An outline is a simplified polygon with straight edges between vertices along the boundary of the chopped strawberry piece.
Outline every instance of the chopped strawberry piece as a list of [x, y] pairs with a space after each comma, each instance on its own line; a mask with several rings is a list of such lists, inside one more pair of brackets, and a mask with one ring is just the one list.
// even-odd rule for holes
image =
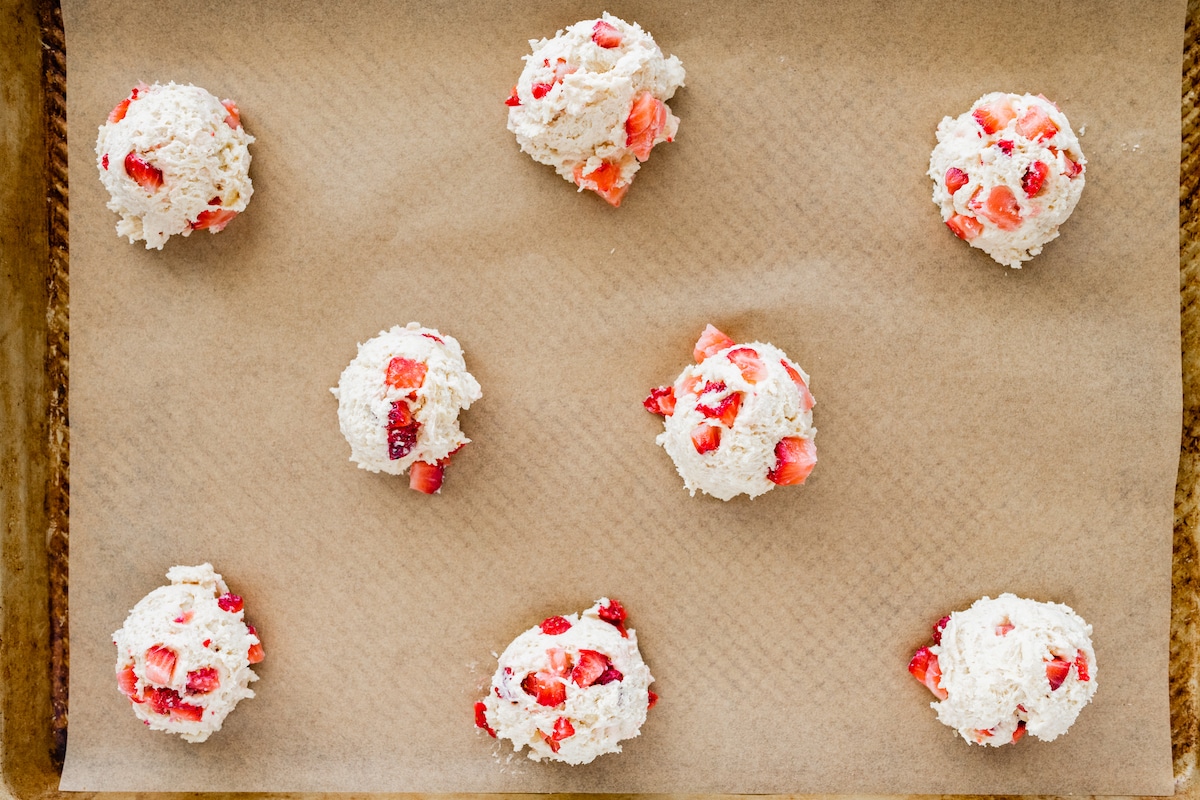
[[629, 183], [617, 184], [620, 177], [620, 168], [612, 162], [603, 162], [589, 173], [583, 174], [584, 164], [579, 164], [574, 168], [574, 177], [576, 184], [583, 188], [593, 190], [602, 197], [614, 207], [618, 207], [629, 187]]
[[444, 344], [444, 340], [437, 336], [433, 334], [427, 333], [421, 333], [422, 336], [437, 342], [440, 344]]
[[648, 91], [644, 91], [635, 98], [625, 126], [627, 135], [626, 145], [640, 162], [646, 161], [657, 139], [661, 135], [667, 124], [667, 113], [665, 105]]
[[409, 426], [413, 421], [410, 408], [405, 401], [400, 400], [392, 403], [388, 416], [389, 428], [394, 427], [401, 428]]
[[544, 620], [540, 625], [541, 631], [547, 635], [557, 635], [565, 632], [572, 627], [571, 623], [562, 616], [553, 616]]
[[739, 410], [742, 397], [742, 393], [736, 392], [728, 395], [724, 398], [714, 407], [699, 404], [696, 409], [704, 416], [708, 418], [716, 418], [727, 427], [732, 427], [736, 419]]
[[586, 688], [596, 682], [610, 666], [610, 662], [607, 656], [594, 650], [580, 649], [579, 654], [579, 661], [571, 673], [571, 681], [582, 688]]
[[944, 701], [948, 696], [947, 692], [940, 687], [941, 671], [937, 656], [927, 647], [921, 647], [914, 655], [908, 666], [910, 673], [918, 680], [925, 684], [935, 696]]
[[606, 685], [614, 681], [619, 682], [623, 680], [623, 674], [614, 667], [610, 665], [605, 670], [594, 682], [598, 685]]
[[1078, 679], [1082, 682], [1086, 682], [1090, 680], [1087, 661], [1083, 651], [1077, 651], [1077, 655], [1074, 663], [1076, 667]]
[[421, 362], [402, 357], [394, 357], [389, 363], [386, 371], [385, 384], [397, 389], [415, 389], [422, 387], [427, 371], [427, 365]]
[[781, 364], [795, 385], [800, 395], [800, 405], [802, 411], [810, 411], [815, 405], [815, 399], [812, 395], [806, 383], [798, 370], [794, 368], [785, 360], [781, 360]]
[[[260, 663], [265, 658], [265, 653], [261, 641], [251, 645], [248, 650], [248, 663], [253, 664]], [[254, 626], [247, 625], [249, 634], [258, 638], [257, 632]]]
[[173, 619], [173, 622], [180, 624], [188, 624], [194, 617], [194, 611], [189, 610], [182, 613], [177, 617]]
[[116, 123], [120, 121], [125, 117], [132, 98], [126, 98], [118, 103], [110, 113], [108, 119], [108, 123]]
[[949, 615], [948, 615], [941, 618], [933, 627], [932, 639], [936, 645], [941, 643], [942, 634], [950, 619]]
[[560, 716], [555, 722], [553, 728], [553, 733], [550, 740], [557, 741], [561, 741], [574, 735], [575, 731], [569, 719]]
[[181, 699], [177, 692], [173, 690], [154, 687], [147, 687], [145, 691], [145, 698], [154, 712], [158, 714], [165, 715], [182, 704]]
[[177, 659], [177, 653], [172, 649], [162, 645], [155, 645], [147, 650], [145, 654], [144, 676], [147, 682], [160, 685], [166, 685], [171, 683]]
[[565, 685], [557, 677], [545, 672], [528, 673], [521, 683], [521, 688], [528, 694], [534, 697], [539, 705], [550, 707], [554, 707], [564, 702], [566, 698], [566, 690]]
[[1058, 132], [1059, 128], [1051, 119], [1046, 111], [1038, 105], [1032, 105], [1018, 121], [1016, 126], [1017, 132], [1031, 140], [1042, 141], [1051, 138]]
[[1070, 178], [1076, 177], [1083, 172], [1083, 166], [1080, 164], [1072, 160], [1064, 154], [1064, 159], [1066, 162], [1066, 169], [1064, 173]]
[[219, 205], [223, 202], [220, 196], [215, 196], [208, 201], [208, 205], [212, 206]]
[[695, 361], [699, 363], [726, 348], [733, 347], [736, 343], [721, 331], [709, 324], [703, 331], [694, 348], [693, 354]]
[[[136, 699], [138, 694], [137, 689], [137, 678], [133, 666], [129, 666], [117, 674], [117, 681], [118, 689], [132, 699]], [[143, 702], [138, 699], [137, 702]]]
[[548, 673], [554, 676], [561, 677], [566, 677], [571, 673], [572, 659], [565, 649], [558, 647], [551, 647], [546, 652], [548, 663]]
[[106, 152], [102, 157], [101, 161], [103, 169], [107, 171], [109, 167], [109, 156]]
[[1050, 169], [1048, 165], [1040, 161], [1036, 161], [1031, 165], [1022, 178], [1022, 187], [1028, 197], [1033, 197], [1040, 193], [1043, 187], [1044, 182], [1049, 175]]
[[983, 231], [983, 226], [977, 219], [966, 215], [956, 214], [946, 221], [947, 226], [961, 239], [970, 241], [979, 236]]
[[216, 690], [220, 685], [219, 675], [217, 669], [213, 667], [205, 667], [187, 674], [187, 688], [190, 693], [203, 694]]
[[389, 453], [389, 460], [397, 460], [406, 456], [414, 448], [417, 441], [417, 433], [420, 427], [419, 423], [414, 421], [404, 426], [389, 425], [387, 429]]
[[131, 151], [125, 156], [124, 163], [125, 170], [129, 177], [145, 189], [151, 192], [157, 191], [163, 185], [163, 174], [161, 170], [147, 162], [137, 154]]
[[475, 719], [475, 725], [480, 728], [488, 732], [492, 738], [496, 738], [498, 734], [489, 726], [486, 714], [486, 704], [481, 701], [475, 703], [474, 707]]
[[1015, 230], [1021, 226], [1020, 208], [1016, 198], [1011, 189], [1003, 184], [992, 188], [979, 212], [1002, 230], [1010, 231]]
[[544, 733], [540, 729], [535, 731], [539, 737], [543, 739], [549, 747], [552, 753], [558, 753], [561, 747], [560, 743]]
[[1010, 121], [1015, 118], [1016, 114], [1007, 98], [1002, 98], [992, 103], [981, 105], [972, 112], [973, 116], [987, 134], [993, 134], [1006, 127]]
[[995, 634], [999, 636], [1005, 636], [1009, 632], [1015, 629], [1015, 627], [1007, 618], [995, 628]]
[[439, 464], [433, 464], [417, 461], [410, 466], [410, 488], [426, 494], [432, 494], [439, 491], [444, 479], [444, 467]]
[[1017, 722], [1018, 723], [1012, 737], [1012, 742], [1014, 743], [1020, 740], [1026, 734], [1026, 722], [1022, 720]]
[[240, 111], [235, 101], [227, 99], [220, 101], [228, 113], [224, 121], [231, 129], [236, 130], [241, 127], [240, 118]]
[[222, 231], [239, 212], [228, 209], [216, 209], [214, 210], [206, 210], [200, 213], [192, 224], [193, 230], [210, 230], [215, 233]]
[[729, 360], [739, 367], [744, 379], [750, 383], [755, 383], [767, 377], [767, 369], [756, 351], [751, 348], [742, 347], [732, 350], [726, 355]]
[[712, 393], [720, 393], [726, 391], [727, 387], [723, 381], [712, 382], [714, 381], [707, 381], [699, 393], [701, 395]]
[[960, 188], [969, 182], [969, 177], [967, 173], [955, 167], [950, 167], [947, 171], [945, 177], [945, 185], [950, 194], [954, 194]]
[[1066, 660], [1056, 655], [1053, 660], [1046, 661], [1046, 672], [1051, 691], [1054, 691], [1061, 687], [1068, 675], [1070, 667], [1072, 662]]
[[767, 473], [767, 479], [778, 485], [802, 485], [813, 470], [817, 460], [815, 446], [812, 440], [798, 437], [787, 437], [778, 442], [775, 449], [776, 466]]
[[1011, 155], [1013, 150], [1014, 144], [1011, 140], [1001, 140], [996, 143], [996, 146], [1006, 155]]
[[663, 417], [672, 415], [675, 407], [676, 400], [674, 394], [673, 387], [669, 386], [664, 386], [652, 389], [650, 394], [646, 399], [643, 404], [648, 411], [665, 416]]
[[202, 647], [208, 648], [211, 644], [211, 639], [205, 639], [202, 643]]
[[554, 84], [550, 83], [538, 83], [532, 85], [532, 94], [535, 99], [543, 99], [553, 88]]
[[696, 450], [699, 454], [703, 455], [719, 448], [721, 436], [721, 428], [705, 424], [701, 424], [693, 429], [691, 436], [691, 440]]
[[202, 718], [204, 708], [181, 702], [169, 709], [169, 714], [172, 721], [182, 721], [199, 722]]
[[512, 107], [516, 107], [521, 105], [516, 86], [514, 85], [511, 90], [510, 96], [504, 101], [505, 105]]
[[598, 608], [598, 615], [600, 619], [614, 625], [618, 630], [622, 638], [627, 638], [627, 633], [625, 629], [624, 622], [627, 617], [627, 613], [619, 601], [610, 598], [609, 605]]
[[622, 35], [620, 31], [610, 24], [603, 20], [598, 20], [593, 28], [592, 41], [602, 48], [609, 49], [618, 47], [622, 41]]
[[648, 703], [647, 708], [649, 709], [654, 707], [658, 701], [659, 697], [656, 693], [652, 691], [648, 691]]

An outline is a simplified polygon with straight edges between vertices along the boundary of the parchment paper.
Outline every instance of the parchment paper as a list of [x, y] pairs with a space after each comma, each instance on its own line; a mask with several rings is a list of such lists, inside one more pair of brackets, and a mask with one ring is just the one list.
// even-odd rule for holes
[[[604, 10], [588, 3], [150, 3], [65, 1], [70, 107], [72, 312], [71, 721], [64, 790], [1171, 793], [1167, 676], [1172, 506], [1180, 421], [1177, 259], [1178, 99], [1183, 3], [616, 3], [607, 10], [644, 25], [689, 73], [672, 106], [682, 121], [676, 143], [657, 148], [618, 211], [518, 152], [502, 106], [532, 39]], [[1070, 604], [1094, 626], [1099, 693], [1066, 737], [996, 750], [969, 746], [936, 721], [928, 693], [904, 668], [939, 616], [1001, 591]], [[640, 407], [648, 389], [673, 380], [706, 322], [739, 339], [773, 341], [811, 373], [820, 461], [808, 485], [726, 503], [688, 493], [654, 439], [662, 423]], [[637, 740], [586, 767], [531, 763], [473, 728], [471, 709], [508, 641], [546, 616], [580, 610], [604, 594], [624, 601], [662, 698]], [[992, 90], [1041, 92], [1058, 101], [1084, 138], [1088, 187], [1061, 237], [1021, 272], [1002, 267], [953, 238], [939, 219], [925, 173], [937, 123]], [[224, 233], [171, 240], [161, 253], [119, 240], [94, 168], [95, 128], [136, 81], [191, 82], [238, 101], [253, 144], [254, 201]], [[114, 686], [111, 633], [172, 565], [211, 561], [242, 596], [266, 646], [256, 691], [203, 746], [144, 730]], [[351, 465], [329, 391], [361, 340], [413, 319], [457, 336], [485, 395], [462, 419], [472, 444], [454, 458], [439, 497]]]

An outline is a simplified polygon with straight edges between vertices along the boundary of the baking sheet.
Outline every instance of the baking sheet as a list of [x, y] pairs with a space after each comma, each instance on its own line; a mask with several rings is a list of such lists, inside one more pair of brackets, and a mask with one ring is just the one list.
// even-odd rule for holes
[[[529, 39], [600, 11], [583, 5], [421, 7], [362, 3], [350, 8], [264, 4], [231, 10], [68, 2], [73, 288], [72, 721], [64, 790], [796, 791], [1168, 793], [1172, 791], [1166, 681], [1171, 511], [1179, 432], [1176, 103], [1183, 4], [902, 8], [629, 4], [608, 10], [642, 24], [688, 68], [688, 85], [670, 105], [683, 120], [677, 143], [657, 149], [619, 211], [582, 195], [520, 153], [503, 127], [503, 105]], [[1096, 628], [1099, 694], [1066, 738], [996, 751], [968, 747], [940, 725], [903, 666], [944, 611], [1005, 590], [1070, 603]], [[663, 699], [626, 753], [580, 768], [527, 763], [472, 729], [470, 709], [505, 643], [547, 614], [576, 610], [607, 593], [626, 603]], [[813, 374], [820, 462], [808, 486], [726, 504], [684, 493], [639, 400], [682, 369], [706, 321], [743, 340], [772, 340]], [[159, 254], [117, 240], [93, 166], [91, 131], [136, 80], [193, 82], [238, 100], [254, 144], [255, 200], [224, 234], [173, 241]], [[1047, 93], [1083, 131], [1089, 184], [1064, 234], [1022, 272], [1007, 271], [946, 234], [923, 176], [936, 122], [996, 88]], [[258, 691], [201, 747], [142, 731], [114, 689], [108, 635], [171, 564], [211, 560], [246, 600], [268, 648]], [[431, 499], [349, 465], [328, 388], [365, 337], [414, 318], [459, 337], [486, 396], [463, 417], [473, 444], [454, 458], [443, 493]], [[149, 13], [155, 46], [128, 46]]]

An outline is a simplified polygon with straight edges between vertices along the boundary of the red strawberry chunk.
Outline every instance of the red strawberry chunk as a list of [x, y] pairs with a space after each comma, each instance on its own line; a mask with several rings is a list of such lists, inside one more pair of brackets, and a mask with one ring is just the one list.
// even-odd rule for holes
[[676, 400], [672, 386], [662, 386], [651, 390], [650, 394], [643, 403], [644, 407], [649, 411], [666, 417], [672, 415], [675, 407]]
[[610, 662], [607, 656], [594, 650], [580, 649], [579, 654], [579, 661], [572, 672], [570, 677], [571, 681], [582, 688], [586, 688], [596, 682], [610, 666]]
[[417, 461], [410, 466], [410, 488], [426, 494], [432, 494], [439, 491], [444, 479], [444, 467], [439, 464], [433, 464]]
[[1015, 230], [1021, 226], [1020, 208], [1016, 198], [1011, 189], [1003, 184], [991, 189], [979, 212], [1002, 230], [1010, 231]]
[[220, 101], [228, 113], [224, 121], [231, 129], [236, 130], [241, 127], [240, 118], [240, 111], [236, 103], [233, 100], [228, 99]]
[[535, 99], [543, 99], [553, 88], [553, 83], [538, 83], [532, 85], [532, 94]]
[[215, 209], [202, 211], [191, 225], [194, 230], [210, 230], [215, 233], [222, 231], [239, 212], [228, 209]]
[[102, 165], [103, 169], [107, 171], [109, 167], [109, 157], [107, 153], [102, 156]]
[[1028, 197], [1033, 197], [1037, 195], [1041, 192], [1044, 183], [1050, 172], [1049, 166], [1043, 162], [1037, 161], [1031, 165], [1022, 178], [1022, 187]]
[[1066, 168], [1064, 173], [1070, 178], [1076, 177], [1083, 172], [1083, 166], [1080, 164], [1072, 160], [1064, 154], [1064, 159], [1066, 162]]
[[571, 673], [572, 659], [565, 649], [557, 647], [551, 647], [546, 652], [548, 663], [548, 673], [558, 677], [566, 677]]
[[117, 673], [117, 684], [119, 690], [137, 702], [144, 702], [136, 699], [138, 694], [137, 689], [137, 678], [133, 666], [129, 666]]
[[941, 618], [933, 627], [932, 639], [936, 645], [941, 643], [942, 634], [950, 619], [949, 615], [948, 615]]
[[914, 655], [908, 666], [910, 673], [918, 680], [925, 684], [935, 696], [944, 701], [948, 696], [947, 692], [940, 687], [941, 671], [937, 656], [927, 647], [921, 647]]
[[198, 722], [202, 719], [203, 713], [203, 708], [193, 705], [180, 702], [178, 705], [172, 706], [169, 710], [170, 719], [173, 721], [181, 721]]
[[145, 189], [151, 192], [157, 191], [163, 185], [163, 174], [161, 170], [147, 162], [137, 154], [131, 151], [126, 156], [124, 160], [125, 170], [129, 177]]
[[701, 424], [693, 429], [690, 438], [696, 450], [699, 454], [703, 455], [719, 448], [721, 436], [721, 428], [706, 424]]
[[405, 427], [411, 424], [413, 420], [410, 409], [405, 401], [402, 400], [393, 402], [388, 414], [389, 428], [394, 426], [400, 428]]
[[621, 43], [622, 39], [622, 35], [619, 30], [610, 24], [603, 20], [597, 20], [593, 30], [592, 39], [596, 44], [602, 48], [610, 49], [618, 47]]
[[145, 697], [151, 708], [157, 714], [165, 715], [182, 704], [179, 694], [175, 690], [152, 687], [148, 687], [145, 691]]
[[1061, 687], [1067, 676], [1072, 662], [1066, 660], [1056, 655], [1052, 660], [1046, 661], [1046, 672], [1051, 692]]
[[108, 117], [108, 123], [116, 123], [123, 119], [133, 98], [126, 98], [118, 103], [110, 113]]
[[1013, 150], [1014, 144], [1011, 140], [1001, 140], [996, 143], [996, 146], [1006, 155], [1011, 155]]
[[1016, 114], [1007, 98], [1001, 98], [993, 103], [981, 105], [973, 111], [972, 115], [987, 134], [993, 134], [1006, 127], [1011, 120], [1015, 118]]
[[647, 708], [649, 709], [654, 707], [658, 701], [659, 697], [656, 693], [652, 691], [648, 691], [648, 704]]
[[710, 324], [704, 330], [695, 345], [693, 354], [695, 361], [699, 363], [711, 356], [727, 348], [732, 347], [736, 344], [731, 338]]
[[697, 405], [697, 410], [704, 416], [708, 418], [716, 418], [727, 427], [732, 427], [736, 419], [739, 410], [742, 397], [742, 393], [736, 392], [725, 396], [715, 407], [704, 405]]
[[647, 160], [657, 138], [662, 134], [667, 122], [666, 106], [648, 91], [644, 91], [635, 98], [625, 126], [627, 135], [626, 147], [632, 151], [638, 161], [643, 162]]
[[385, 377], [385, 384], [397, 389], [415, 389], [422, 387], [427, 371], [427, 365], [421, 362], [402, 357], [394, 357], [388, 364]]
[[205, 667], [187, 674], [187, 688], [190, 693], [203, 694], [216, 690], [220, 685], [219, 675], [217, 669], [213, 667]]
[[476, 726], [488, 732], [492, 738], [496, 738], [496, 732], [489, 726], [486, 714], [486, 704], [481, 701], [475, 703], [474, 708]]
[[627, 633], [625, 629], [624, 622], [627, 617], [627, 613], [619, 601], [610, 598], [609, 605], [598, 608], [598, 615], [600, 619], [614, 625], [618, 630], [622, 638], [627, 638]]
[[554, 723], [551, 740], [558, 742], [575, 735], [575, 731], [569, 719], [560, 716]]
[[619, 682], [623, 680], [623, 674], [614, 667], [610, 665], [594, 682], [598, 685], [606, 685], [614, 681]]
[[1074, 663], [1076, 667], [1078, 679], [1082, 682], [1088, 682], [1090, 679], [1086, 657], [1082, 651], [1078, 651]]
[[[265, 657], [265, 653], [261, 641], [251, 645], [248, 650], [248, 663], [253, 664], [260, 663]], [[247, 625], [249, 634], [257, 638], [258, 634], [254, 626]]]
[[1026, 722], [1022, 720], [1017, 722], [1018, 723], [1012, 737], [1012, 742], [1014, 743], [1020, 740], [1026, 734]]
[[521, 682], [521, 688], [528, 694], [535, 697], [537, 704], [549, 707], [555, 707], [565, 702], [566, 696], [566, 687], [557, 677], [545, 672], [529, 673]]
[[767, 473], [767, 479], [778, 485], [802, 485], [813, 470], [817, 460], [815, 445], [812, 440], [798, 437], [787, 437], [778, 442], [775, 449], [776, 466]]
[[572, 627], [571, 623], [562, 616], [553, 616], [544, 620], [540, 625], [541, 631], [547, 635], [556, 635], [564, 633]]
[[594, 191], [602, 197], [614, 207], [619, 207], [630, 183], [618, 184], [620, 176], [620, 168], [612, 162], [603, 162], [589, 173], [583, 174], [584, 164], [578, 164], [574, 169], [574, 180], [578, 186]]
[[945, 185], [950, 194], [954, 194], [960, 188], [969, 182], [969, 177], [967, 173], [955, 167], [950, 167], [947, 171], [945, 177]]
[[537, 735], [543, 739], [549, 747], [552, 753], [558, 753], [561, 746], [559, 742], [550, 736], [548, 736], [539, 729], [536, 731]]
[[947, 226], [961, 239], [966, 241], [970, 241], [979, 236], [983, 231], [983, 226], [979, 221], [971, 216], [956, 214], [946, 221]]
[[144, 676], [147, 682], [160, 685], [167, 685], [171, 683], [177, 659], [177, 653], [172, 649], [162, 645], [156, 645], [146, 651], [145, 658]]
[[1018, 121], [1016, 126], [1017, 132], [1031, 140], [1040, 141], [1051, 138], [1058, 132], [1059, 128], [1050, 118], [1047, 112], [1039, 106], [1033, 104]]
[[504, 102], [506, 106], [512, 107], [516, 107], [521, 105], [516, 86], [514, 85], [511, 90], [510, 95]]
[[756, 351], [751, 348], [744, 347], [731, 350], [726, 357], [737, 366], [741, 372], [744, 379], [752, 384], [767, 378], [767, 369]]
[[798, 370], [794, 368], [785, 360], [781, 360], [781, 364], [795, 385], [800, 395], [800, 405], [802, 411], [808, 411], [815, 407], [815, 399], [812, 395], [806, 383]]
[[422, 336], [430, 339], [439, 343], [440, 344], [444, 344], [444, 340], [437, 336], [433, 334], [427, 333], [421, 333]]
[[243, 599], [237, 595], [228, 592], [217, 598], [218, 607], [227, 612], [234, 613], [242, 611], [244, 607]]

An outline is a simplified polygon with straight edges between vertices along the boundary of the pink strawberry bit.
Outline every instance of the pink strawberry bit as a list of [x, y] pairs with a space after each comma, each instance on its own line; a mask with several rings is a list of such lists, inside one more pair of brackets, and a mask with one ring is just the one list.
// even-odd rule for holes
[[1018, 121], [1016, 127], [1017, 132], [1031, 140], [1042, 141], [1049, 139], [1055, 135], [1059, 130], [1058, 126], [1051, 120], [1047, 111], [1038, 105], [1031, 105], [1026, 112]]
[[195, 671], [189, 672], [187, 676], [187, 688], [190, 693], [201, 694], [205, 694], [216, 690], [220, 685], [219, 675], [217, 669], [213, 667], [206, 667]]
[[161, 170], [147, 162], [137, 154], [131, 151], [126, 156], [124, 160], [124, 167], [128, 176], [145, 189], [151, 192], [155, 192], [163, 185], [163, 174]]
[[179, 695], [175, 690], [152, 687], [148, 687], [145, 691], [145, 698], [153, 712], [162, 715], [168, 715], [172, 709], [177, 708], [183, 704]]
[[146, 651], [145, 658], [144, 676], [147, 682], [160, 685], [167, 685], [171, 683], [177, 659], [177, 653], [172, 649], [163, 645], [156, 645]]
[[610, 665], [605, 670], [594, 682], [598, 685], [606, 685], [612, 682], [619, 682], [623, 680], [623, 674], [614, 667]]
[[701, 424], [693, 429], [690, 438], [696, 450], [700, 455], [704, 455], [719, 448], [721, 436], [721, 428], [705, 424]]
[[582, 649], [579, 652], [579, 661], [572, 671], [570, 677], [571, 681], [582, 688], [586, 688], [597, 682], [611, 665], [608, 657], [598, 651]]
[[1012, 231], [1020, 227], [1021, 223], [1020, 208], [1016, 197], [1011, 189], [1003, 184], [991, 189], [985, 201], [979, 210], [979, 214], [990, 220], [1001, 230]]
[[966, 241], [970, 241], [978, 237], [983, 231], [983, 225], [977, 220], [969, 215], [954, 215], [947, 220], [946, 224], [956, 236]]
[[574, 180], [578, 186], [594, 191], [614, 207], [619, 207], [622, 200], [629, 187], [629, 183], [619, 184], [620, 170], [616, 164], [605, 161], [590, 172], [584, 173], [585, 164], [578, 164], [574, 169]]
[[767, 370], [757, 351], [751, 348], [742, 347], [727, 352], [727, 358], [738, 367], [746, 381], [752, 384], [765, 379], [768, 374]]
[[565, 702], [566, 696], [566, 686], [557, 677], [546, 672], [528, 673], [521, 683], [521, 688], [527, 694], [534, 697], [538, 705], [549, 707], [555, 707]]
[[910, 673], [919, 681], [925, 684], [936, 697], [941, 700], [947, 699], [948, 693], [940, 686], [941, 671], [937, 656], [927, 647], [921, 647], [914, 655], [908, 666]]
[[138, 695], [137, 686], [137, 677], [132, 666], [128, 666], [121, 671], [117, 673], [117, 684], [120, 691], [136, 702], [143, 702], [143, 700], [136, 699]]
[[1009, 99], [1005, 97], [988, 104], [981, 105], [971, 113], [974, 118], [983, 129], [986, 134], [993, 134], [1005, 128], [1016, 116]]
[[551, 741], [559, 742], [574, 735], [575, 731], [569, 719], [560, 716], [554, 723]]
[[510, 95], [504, 102], [505, 105], [511, 107], [517, 107], [521, 105], [516, 86], [514, 85], [511, 90]]
[[1026, 722], [1023, 720], [1019, 720], [1012, 737], [1012, 742], [1015, 743], [1019, 741], [1026, 733]]
[[439, 492], [444, 479], [444, 467], [440, 464], [430, 464], [426, 462], [416, 461], [410, 467], [410, 489], [426, 494], [433, 494]]
[[778, 485], [802, 485], [811, 473], [817, 460], [815, 445], [812, 440], [799, 437], [787, 437], [778, 442], [775, 449], [776, 463], [774, 468], [768, 471], [767, 479]]
[[131, 102], [131, 98], [126, 98], [118, 103], [110, 113], [108, 119], [108, 123], [116, 123], [122, 120], [126, 115], [129, 106]]
[[194, 612], [190, 610], [183, 612], [177, 617], [173, 619], [173, 622], [177, 624], [188, 624], [194, 617]]
[[572, 627], [571, 623], [562, 616], [552, 616], [542, 621], [540, 628], [543, 634], [550, 635], [558, 635], [564, 633]]
[[1007, 635], [1007, 633], [1015, 629], [1015, 627], [1007, 617], [995, 628], [995, 634], [1002, 637]]
[[169, 713], [170, 719], [174, 722], [197, 722], [201, 721], [203, 714], [203, 708], [193, 705], [180, 702], [179, 704], [170, 708]]
[[227, 115], [223, 121], [232, 129], [236, 130], [241, 127], [240, 116], [240, 111], [237, 105], [233, 100], [227, 99], [220, 101], [227, 111]]
[[604, 20], [597, 20], [593, 28], [592, 41], [602, 48], [609, 49], [618, 47], [622, 41], [622, 35], [619, 30]]
[[933, 627], [932, 636], [935, 645], [940, 645], [943, 632], [950, 620], [950, 616], [947, 615], [938, 620]]
[[953, 194], [969, 182], [969, 177], [967, 173], [955, 167], [950, 167], [945, 174], [945, 186], [949, 193]]
[[626, 147], [631, 150], [639, 162], [646, 161], [656, 141], [666, 127], [667, 121], [667, 113], [665, 105], [648, 91], [643, 91], [635, 99], [625, 125], [627, 136]]
[[1076, 668], [1078, 679], [1082, 682], [1088, 682], [1090, 679], [1088, 664], [1086, 657], [1082, 651], [1078, 651], [1074, 663]]
[[644, 407], [651, 412], [666, 417], [672, 415], [676, 404], [673, 387], [663, 386], [651, 390], [650, 394], [643, 402]]
[[191, 225], [194, 230], [210, 230], [214, 233], [220, 232], [238, 215], [237, 211], [226, 209], [216, 209], [202, 211]]
[[801, 411], [809, 411], [815, 407], [815, 400], [799, 371], [785, 360], [781, 360], [781, 364], [795, 385], [800, 396], [800, 403]]
[[102, 156], [101, 162], [103, 169], [107, 171], [109, 167], [109, 157], [107, 153]]
[[1069, 673], [1071, 662], [1059, 656], [1056, 656], [1051, 660], [1046, 661], [1046, 672], [1051, 692], [1061, 687]]
[[237, 595], [227, 592], [217, 598], [218, 606], [223, 610], [230, 613], [237, 613], [242, 611], [244, 607], [243, 598]]
[[598, 615], [600, 619], [613, 625], [617, 628], [622, 638], [627, 638], [627, 633], [624, 624], [628, 614], [619, 601], [610, 598], [608, 606], [601, 606], [598, 610]]
[[1050, 172], [1049, 166], [1043, 162], [1039, 161], [1035, 161], [1029, 168], [1024, 175], [1022, 179], [1022, 187], [1025, 193], [1029, 197], [1033, 197], [1037, 195], [1041, 192], [1044, 183]]
[[479, 728], [485, 730], [493, 738], [497, 738], [497, 733], [489, 726], [486, 714], [486, 704], [481, 701], [475, 703], [474, 707], [475, 721], [475, 725]]
[[416, 389], [422, 387], [427, 371], [427, 365], [421, 362], [402, 357], [393, 357], [386, 368], [385, 383], [390, 386], [397, 389]]
[[1011, 156], [1013, 150], [1014, 144], [1011, 140], [1001, 140], [996, 142], [996, 146], [1006, 155]]
[[444, 344], [444, 340], [437, 336], [433, 334], [427, 333], [422, 333], [421, 335], [426, 338], [430, 339], [440, 344]]
[[717, 418], [726, 428], [731, 428], [736, 420], [742, 398], [742, 393], [735, 392], [725, 396], [715, 407], [700, 404], [696, 408], [705, 418]]
[[1064, 174], [1069, 178], [1073, 179], [1083, 172], [1083, 165], [1074, 161], [1064, 154], [1064, 159], [1066, 163]]
[[702, 362], [707, 358], [727, 348], [732, 347], [736, 344], [731, 338], [710, 324], [703, 331], [694, 348], [693, 354], [694, 360], [698, 363]]
[[[265, 657], [265, 652], [260, 641], [248, 647], [248, 663], [253, 664], [260, 663]], [[247, 625], [249, 634], [257, 638], [259, 637], [254, 626]]]

